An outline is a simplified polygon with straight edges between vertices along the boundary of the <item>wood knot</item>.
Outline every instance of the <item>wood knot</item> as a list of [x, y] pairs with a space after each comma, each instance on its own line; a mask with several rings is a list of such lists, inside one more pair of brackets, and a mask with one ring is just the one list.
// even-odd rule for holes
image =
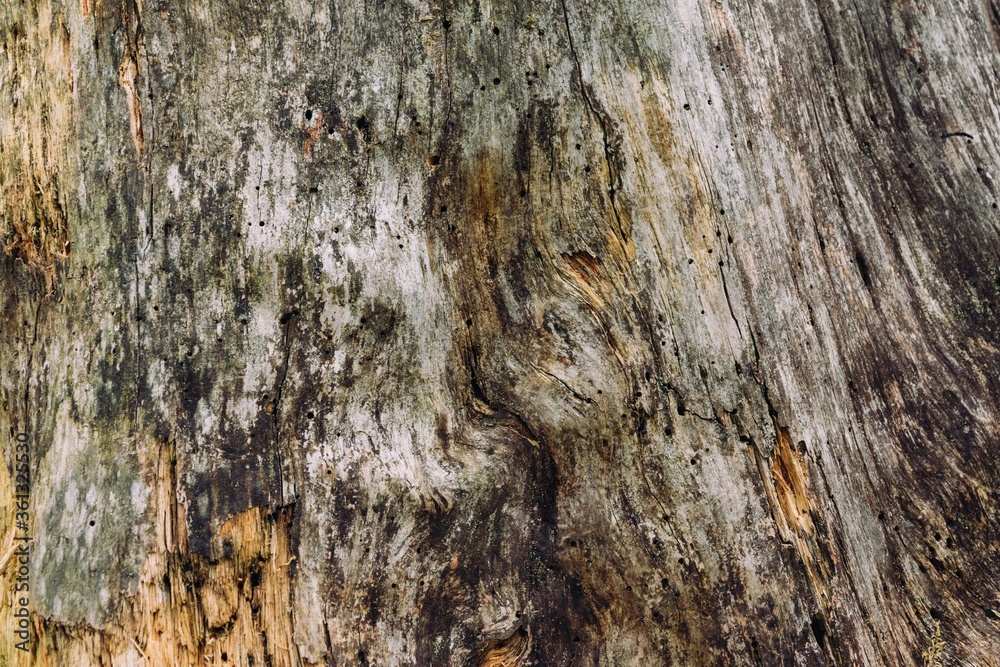
[[530, 636], [527, 630], [523, 626], [506, 638], [492, 641], [485, 646], [479, 659], [476, 663], [477, 667], [517, 667], [523, 664], [529, 652], [530, 646]]

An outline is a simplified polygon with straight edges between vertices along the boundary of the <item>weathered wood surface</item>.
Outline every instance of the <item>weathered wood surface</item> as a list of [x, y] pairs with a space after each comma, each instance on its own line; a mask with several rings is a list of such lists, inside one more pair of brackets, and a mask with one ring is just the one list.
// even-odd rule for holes
[[408, 2], [0, 0], [0, 231], [2, 238], [1, 424], [7, 439], [0, 535], [13, 536], [13, 434], [32, 438], [34, 652], [12, 650], [10, 613], [0, 619], [3, 664], [97, 665], [1000, 665], [1000, 379], [1000, 274], [996, 173], [1000, 138], [1000, 7], [995, 0], [795, 3], [729, 1]]

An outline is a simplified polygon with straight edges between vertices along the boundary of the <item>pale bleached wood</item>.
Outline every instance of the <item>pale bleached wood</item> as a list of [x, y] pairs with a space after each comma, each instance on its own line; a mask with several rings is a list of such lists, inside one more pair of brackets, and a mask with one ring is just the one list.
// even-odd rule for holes
[[[35, 651], [28, 657], [8, 646], [12, 616], [3, 614], [0, 663], [60, 665], [998, 665], [1000, 634], [998, 218], [1000, 9], [993, 0], [871, 3], [597, 2], [512, 3], [0, 0], [0, 217], [3, 308], [0, 427], [31, 436]], [[9, 509], [14, 495], [10, 466], [0, 485]], [[0, 535], [11, 533], [11, 511], [0, 513]]]

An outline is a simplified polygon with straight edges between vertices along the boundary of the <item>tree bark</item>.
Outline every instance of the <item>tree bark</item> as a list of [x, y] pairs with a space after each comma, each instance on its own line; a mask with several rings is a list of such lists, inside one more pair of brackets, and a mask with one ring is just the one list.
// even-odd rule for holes
[[[225, 0], [0, 0], [1, 411], [7, 465], [0, 468], [3, 606], [0, 663], [42, 665], [464, 665], [1000, 665], [1000, 218], [995, 177], [1000, 141], [1000, 7], [995, 0], [784, 4], [724, 0], [560, 2], [268, 2]], [[29, 523], [19, 524], [20, 454], [30, 453]], [[31, 608], [30, 651], [15, 647], [20, 596]], [[30, 543], [29, 593], [16, 593], [20, 543]]]

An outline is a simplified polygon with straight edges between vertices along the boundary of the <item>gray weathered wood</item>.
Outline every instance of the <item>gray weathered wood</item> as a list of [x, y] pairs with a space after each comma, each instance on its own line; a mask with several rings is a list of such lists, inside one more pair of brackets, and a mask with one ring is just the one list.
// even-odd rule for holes
[[792, 4], [772, 1], [342, 2], [199, 0], [0, 0], [1, 419], [8, 465], [0, 475], [2, 552], [14, 538], [14, 434], [28, 433], [32, 447], [32, 653], [14, 650], [12, 615], [2, 612], [0, 663], [53, 665], [1000, 665], [1000, 380], [1000, 241], [995, 178], [1000, 140], [1000, 7], [995, 0]]

